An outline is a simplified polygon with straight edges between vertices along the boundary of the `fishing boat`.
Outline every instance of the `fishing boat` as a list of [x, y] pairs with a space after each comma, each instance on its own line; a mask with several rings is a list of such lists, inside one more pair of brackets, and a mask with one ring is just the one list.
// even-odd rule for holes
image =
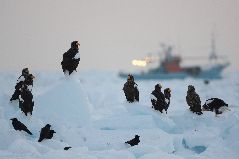
[[[119, 75], [120, 77], [125, 78], [129, 75], [127, 74], [131, 74], [133, 75], [135, 79], [139, 80], [162, 79], [183, 79], [189, 77], [205, 79], [217, 79], [222, 78], [222, 72], [225, 68], [229, 66], [230, 64], [226, 59], [224, 56], [223, 60], [219, 60], [219, 58], [221, 59], [223, 58], [218, 56], [215, 50], [215, 41], [213, 37], [212, 39], [211, 50], [210, 56], [208, 57], [209, 65], [207, 66], [202, 66], [198, 65], [190, 66], [184, 67], [186, 66], [181, 66], [181, 63], [183, 59], [181, 56], [172, 54], [172, 46], [168, 46], [164, 49], [163, 54], [164, 54], [164, 58], [157, 58], [156, 62], [160, 63], [159, 64], [156, 68], [149, 69], [148, 71], [142, 71], [139, 73], [130, 73], [120, 72]], [[142, 60], [134, 60], [131, 62], [135, 65], [138, 65], [145, 66], [155, 60], [156, 59], [151, 57], [147, 57]]]

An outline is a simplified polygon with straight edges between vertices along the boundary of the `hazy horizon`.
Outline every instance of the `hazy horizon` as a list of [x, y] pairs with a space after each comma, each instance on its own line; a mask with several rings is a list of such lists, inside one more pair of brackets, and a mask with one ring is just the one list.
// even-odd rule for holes
[[79, 69], [85, 70], [92, 69], [123, 70], [131, 70], [137, 68], [131, 65], [131, 60], [143, 58], [149, 53], [156, 54], [160, 49], [160, 43], [173, 45], [175, 49], [175, 53], [184, 56], [208, 56], [210, 51], [211, 33], [214, 32], [216, 39], [216, 49], [219, 55], [226, 55], [231, 62], [231, 66], [226, 70], [239, 70], [239, 65], [237, 61], [239, 54], [239, 34], [238, 30], [239, 26], [239, 1], [235, 0], [194, 0], [122, 0], [118, 1], [106, 0], [66, 0], [62, 1], [32, 0], [0, 0], [0, 15], [1, 23], [0, 28], [1, 32], [0, 41], [0, 66], [1, 70], [20, 70], [24, 67], [40, 70], [61, 70], [61, 66], [62, 54], [68, 50], [72, 41], [79, 40], [81, 44], [80, 50], [81, 58]]

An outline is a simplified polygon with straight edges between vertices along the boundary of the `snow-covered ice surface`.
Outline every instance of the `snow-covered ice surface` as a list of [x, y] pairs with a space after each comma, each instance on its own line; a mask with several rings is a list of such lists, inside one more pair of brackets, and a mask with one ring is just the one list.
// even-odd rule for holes
[[[33, 92], [35, 104], [32, 116], [26, 116], [18, 109], [18, 102], [9, 103], [9, 100], [14, 90], [15, 83], [19, 74], [17, 73], [0, 73], [0, 159], [28, 159], [32, 158], [55, 159], [136, 159], [157, 159], [161, 158], [166, 159], [210, 159], [214, 158], [221, 159], [238, 159], [239, 153], [239, 106], [238, 102], [239, 90], [239, 73], [234, 73], [226, 74], [222, 80], [211, 81], [209, 85], [205, 85], [202, 80], [189, 79], [183, 80], [143, 81], [136, 80], [140, 94], [140, 102], [136, 103], [126, 103], [122, 88], [125, 80], [117, 77], [117, 73], [112, 72], [94, 71], [87, 72], [78, 72], [67, 78], [61, 73], [32, 72], [36, 77], [34, 83]], [[193, 84], [201, 98], [202, 104], [209, 98], [216, 97], [223, 99], [228, 104], [231, 111], [228, 111], [216, 117], [214, 113], [210, 112], [205, 112], [200, 116], [193, 114], [189, 111], [185, 98], [188, 84]], [[166, 115], [151, 109], [150, 94], [157, 82], [162, 82], [163, 88], [170, 87], [172, 92], [171, 104]], [[44, 140], [38, 144], [39, 133], [40, 129], [48, 123], [52, 125], [52, 127], [56, 132], [52, 140]], [[31, 136], [24, 132], [14, 130], [9, 119], [14, 117], [17, 118], [29, 128], [33, 135]], [[131, 148], [123, 143], [126, 141], [133, 138], [137, 133], [140, 137], [140, 144]], [[67, 146], [73, 147], [67, 151], [63, 150]]]

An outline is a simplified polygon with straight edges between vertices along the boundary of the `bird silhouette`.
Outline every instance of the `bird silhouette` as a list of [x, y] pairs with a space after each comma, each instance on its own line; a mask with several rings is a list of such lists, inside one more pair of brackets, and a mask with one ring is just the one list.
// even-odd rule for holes
[[15, 130], [21, 131], [22, 130], [26, 132], [31, 135], [32, 135], [32, 134], [24, 124], [20, 122], [17, 118], [13, 118], [9, 120], [12, 120], [12, 124]]
[[73, 147], [68, 146], [70, 147], [65, 147], [64, 150], [68, 150]]
[[140, 143], [139, 137], [141, 136], [135, 135], [135, 138], [134, 138], [130, 140], [125, 142], [125, 143], [130, 145], [133, 146], [138, 145], [139, 141]]
[[51, 139], [52, 138], [54, 133], [57, 133], [53, 130], [50, 130], [51, 125], [49, 124], [46, 125], [46, 126], [41, 129], [40, 136], [38, 142], [40, 142], [44, 139]]

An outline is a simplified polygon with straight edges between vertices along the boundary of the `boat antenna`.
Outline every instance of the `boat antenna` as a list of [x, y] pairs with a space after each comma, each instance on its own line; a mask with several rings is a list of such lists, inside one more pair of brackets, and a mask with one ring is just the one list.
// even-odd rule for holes
[[218, 58], [216, 51], [216, 44], [215, 39], [215, 35], [213, 32], [211, 35], [211, 52], [209, 58], [211, 60], [217, 60]]

